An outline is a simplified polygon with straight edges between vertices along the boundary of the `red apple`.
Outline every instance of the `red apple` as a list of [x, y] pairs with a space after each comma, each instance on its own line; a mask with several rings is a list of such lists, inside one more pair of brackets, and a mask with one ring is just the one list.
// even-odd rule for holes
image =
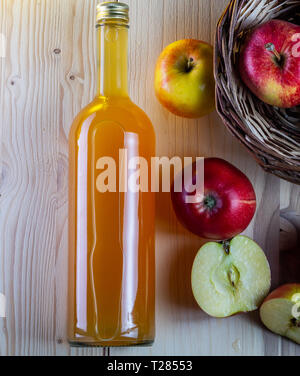
[[270, 330], [275, 333], [288, 338], [299, 344], [300, 344], [300, 284], [287, 284], [272, 292], [265, 300], [260, 309], [260, 317], [265, 326]]
[[155, 72], [155, 92], [158, 99], [164, 107], [176, 115], [188, 118], [199, 118], [213, 111], [215, 107], [215, 82], [213, 72], [213, 50], [212, 46], [202, 41], [191, 39], [185, 39], [173, 43], [165, 48], [158, 60]]
[[188, 180], [182, 173], [183, 187], [182, 192], [175, 192], [175, 187], [173, 183], [171, 194], [174, 209], [178, 218], [187, 229], [201, 237], [212, 240], [223, 240], [230, 239], [241, 233], [247, 228], [255, 213], [256, 207], [256, 196], [252, 185], [248, 178], [238, 169], [226, 161], [218, 158], [207, 158], [204, 162], [204, 196], [199, 197], [199, 203], [187, 203], [187, 197], [191, 195], [192, 188], [195, 183], [197, 170], [195, 162], [193, 165], [193, 175]]
[[268, 104], [282, 108], [289, 108], [300, 105], [300, 26], [281, 20], [273, 20], [259, 26], [251, 32], [242, 48], [239, 63], [239, 69], [242, 80], [254, 94], [264, 102]]

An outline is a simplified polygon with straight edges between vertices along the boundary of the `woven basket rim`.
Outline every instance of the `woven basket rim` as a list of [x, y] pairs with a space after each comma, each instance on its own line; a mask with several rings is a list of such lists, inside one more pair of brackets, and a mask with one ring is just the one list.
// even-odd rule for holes
[[247, 149], [255, 159], [265, 170], [294, 183], [300, 184], [300, 109], [284, 110], [267, 105], [262, 102], [251, 93], [240, 80], [236, 67], [236, 63], [240, 46], [247, 32], [264, 20], [275, 18], [285, 18], [296, 8], [300, 6], [300, 0], [231, 0], [222, 15], [217, 26], [215, 46], [215, 56], [214, 67], [216, 83], [216, 94], [217, 110], [225, 125], [230, 131]]

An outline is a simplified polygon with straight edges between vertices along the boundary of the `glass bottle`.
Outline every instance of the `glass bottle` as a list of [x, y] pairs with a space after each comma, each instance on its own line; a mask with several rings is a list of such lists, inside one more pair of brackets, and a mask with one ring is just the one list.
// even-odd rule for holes
[[[93, 102], [80, 112], [72, 125], [69, 137], [69, 291], [68, 335], [70, 344], [76, 346], [123, 346], [149, 344], [154, 341], [155, 325], [155, 198], [150, 188], [151, 174], [151, 159], [155, 154], [155, 136], [152, 124], [144, 112], [129, 99], [127, 87], [127, 57], [129, 9], [125, 3], [107, 2], [98, 4], [97, 11], [98, 54], [98, 92]], [[140, 184], [138, 191], [129, 186], [136, 176], [136, 187], [141, 181], [141, 165], [143, 165], [144, 184]], [[136, 164], [141, 158], [143, 163]]]

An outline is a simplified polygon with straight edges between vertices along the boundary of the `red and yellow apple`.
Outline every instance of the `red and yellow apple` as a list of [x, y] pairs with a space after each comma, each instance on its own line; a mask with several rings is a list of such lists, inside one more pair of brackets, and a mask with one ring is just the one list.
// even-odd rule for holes
[[155, 77], [155, 92], [157, 97], [161, 104], [174, 114], [180, 116], [188, 118], [199, 118], [213, 111], [215, 107], [215, 84], [213, 72], [213, 50], [212, 46], [202, 41], [191, 39], [185, 39], [173, 43], [164, 49], [159, 58], [156, 66]]
[[300, 345], [300, 284], [287, 284], [273, 291], [265, 300], [260, 309], [260, 317], [265, 326], [270, 330], [275, 333], [290, 339]]
[[265, 103], [282, 108], [290, 108], [300, 105], [300, 26], [281, 20], [272, 20], [257, 27], [250, 33], [242, 47], [239, 62], [239, 69], [241, 77], [246, 86], [260, 99]]
[[213, 242], [205, 244], [199, 251], [193, 264], [191, 281], [193, 293], [196, 300], [201, 309], [211, 316], [221, 318], [227, 317], [242, 312], [249, 312], [258, 309], [260, 305], [270, 290], [271, 278], [271, 274], [269, 264], [265, 255], [261, 248], [252, 240], [244, 236], [240, 235], [229, 241], [222, 244]]
[[[256, 209], [256, 197], [254, 189], [251, 183], [244, 173], [223, 159], [215, 158], [206, 158], [204, 161], [204, 192], [192, 192], [198, 168], [196, 163], [193, 163], [191, 176], [186, 176], [183, 172], [179, 177], [182, 181], [182, 190], [176, 193], [176, 187], [174, 182], [171, 191], [171, 197], [175, 213], [182, 224], [191, 232], [203, 238], [211, 240], [223, 240], [230, 239], [241, 233], [247, 228], [255, 213]], [[189, 203], [188, 197], [192, 195], [199, 196], [194, 203]]]

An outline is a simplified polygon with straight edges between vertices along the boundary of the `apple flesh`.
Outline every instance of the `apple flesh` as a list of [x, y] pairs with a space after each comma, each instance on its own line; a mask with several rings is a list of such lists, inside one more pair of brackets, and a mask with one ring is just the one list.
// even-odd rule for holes
[[213, 50], [212, 46], [202, 41], [191, 39], [185, 39], [173, 43], [164, 49], [159, 58], [156, 66], [155, 75], [155, 92], [157, 97], [161, 104], [174, 114], [182, 117], [191, 118], [199, 118], [209, 113], [215, 109], [215, 84], [213, 72]]
[[290, 108], [300, 105], [300, 47], [299, 43], [300, 39], [300, 26], [281, 20], [273, 20], [259, 26], [251, 32], [241, 50], [239, 62], [239, 69], [241, 77], [246, 86], [260, 99], [265, 103], [282, 108]]
[[192, 288], [194, 296], [201, 309], [211, 316], [221, 318], [228, 317], [237, 313], [253, 311], [257, 309], [267, 295], [270, 289], [271, 275], [269, 264], [265, 255], [261, 248], [252, 240], [244, 236], [239, 235], [230, 241], [223, 244], [212, 242], [205, 244], [198, 253], [195, 259], [192, 270]]
[[187, 203], [188, 196], [190, 196], [197, 172], [197, 164], [193, 163], [193, 172], [190, 180], [186, 179], [182, 173], [182, 183], [183, 188], [182, 192], [175, 192], [175, 185], [173, 184], [171, 192], [172, 201], [175, 212], [181, 223], [190, 231], [203, 238], [211, 240], [224, 240], [232, 238], [241, 233], [247, 228], [255, 213], [256, 209], [256, 197], [254, 189], [248, 178], [237, 168], [224, 160], [216, 158], [206, 158], [204, 161], [204, 196], [199, 197], [199, 202], [195, 203]]
[[268, 296], [260, 308], [260, 316], [263, 323], [270, 331], [285, 337], [299, 344], [300, 344], [300, 284], [287, 284], [277, 289]]

